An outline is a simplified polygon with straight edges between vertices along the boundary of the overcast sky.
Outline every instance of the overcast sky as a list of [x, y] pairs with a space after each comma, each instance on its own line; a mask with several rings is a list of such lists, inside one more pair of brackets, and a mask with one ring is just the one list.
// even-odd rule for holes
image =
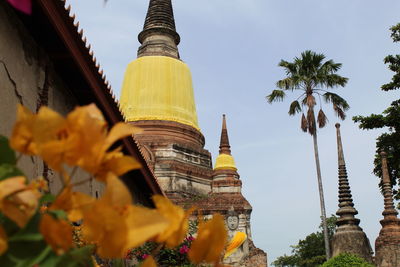
[[[314, 156], [311, 137], [300, 130], [300, 116], [289, 117], [287, 113], [290, 100], [297, 98], [297, 94], [290, 95], [284, 103], [267, 104], [264, 97], [275, 88], [276, 81], [284, 77], [284, 71], [276, 66], [281, 59], [290, 61], [303, 51], [309, 49], [325, 54], [327, 58], [343, 64], [339, 74], [349, 78], [348, 86], [335, 91], [348, 100], [351, 107], [342, 126], [342, 138], [350, 183], [356, 208], [359, 212], [361, 223], [373, 246], [380, 228], [379, 221], [382, 217], [383, 201], [377, 186], [378, 180], [372, 173], [376, 137], [381, 131], [361, 131], [351, 120], [352, 116], [379, 113], [387, 107], [392, 100], [400, 98], [398, 92], [385, 93], [378, 89], [392, 78], [392, 74], [383, 63], [385, 55], [399, 53], [400, 47], [392, 43], [388, 28], [400, 21], [400, 1], [346, 0], [175, 0], [173, 3], [177, 30], [181, 37], [179, 48], [181, 57], [191, 68], [200, 127], [206, 139], [206, 149], [212, 152], [214, 161], [218, 150], [222, 114], [226, 113], [229, 134], [232, 150], [243, 184], [243, 193], [253, 206], [252, 221], [252, 234], [256, 245], [268, 253], [269, 264], [280, 255], [291, 253], [291, 246], [318, 228], [320, 212]], [[109, 0], [105, 6], [102, 0], [68, 0], [93, 48], [96, 56], [112, 84], [115, 92], [118, 97], [126, 65], [135, 58], [138, 46], [137, 35], [142, 28], [148, 4], [148, 0]], [[331, 106], [324, 106], [330, 123], [319, 132], [320, 157], [325, 194], [327, 214], [334, 214], [337, 209], [337, 159], [335, 129], [334, 125], [337, 121], [331, 110]]]

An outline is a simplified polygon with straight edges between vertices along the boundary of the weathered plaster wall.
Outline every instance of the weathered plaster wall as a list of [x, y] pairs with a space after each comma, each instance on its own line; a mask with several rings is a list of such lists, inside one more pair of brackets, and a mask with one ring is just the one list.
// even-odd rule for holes
[[[54, 69], [50, 60], [44, 51], [36, 44], [17, 17], [12, 9], [2, 0], [0, 3], [0, 134], [10, 137], [16, 117], [16, 110], [17, 104], [22, 104], [35, 113], [42, 106], [46, 105], [59, 112], [65, 115], [77, 105], [76, 99], [57, 74]], [[58, 174], [49, 169], [41, 160], [35, 157], [23, 156], [17, 164], [29, 178], [41, 176], [48, 180], [52, 191], [55, 192], [61, 188], [61, 185]], [[85, 184], [77, 188], [81, 191], [92, 194], [93, 196], [100, 195], [102, 190], [102, 185], [94, 181]], [[76, 181], [87, 179], [89, 175], [79, 171], [75, 175]]]

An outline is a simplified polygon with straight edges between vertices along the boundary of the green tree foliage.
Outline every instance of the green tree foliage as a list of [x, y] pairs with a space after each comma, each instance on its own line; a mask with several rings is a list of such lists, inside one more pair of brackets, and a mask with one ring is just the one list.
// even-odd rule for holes
[[[312, 233], [305, 237], [305, 239], [299, 241], [297, 245], [291, 246], [293, 248], [292, 255], [286, 255], [278, 257], [272, 264], [277, 267], [313, 267], [318, 266], [326, 261], [326, 253], [324, 243], [324, 237], [321, 223], [320, 227], [320, 231]], [[328, 231], [330, 241], [335, 231], [337, 217], [333, 215], [327, 219]]]
[[[301, 128], [304, 132], [308, 132], [313, 137], [314, 153], [316, 165], [322, 221], [324, 225], [324, 233], [326, 252], [328, 259], [330, 256], [330, 252], [326, 222], [325, 204], [319, 158], [317, 135], [317, 123], [319, 128], [323, 128], [327, 122], [327, 118], [322, 109], [322, 99], [327, 103], [332, 104], [333, 110], [340, 119], [344, 120], [346, 116], [344, 112], [350, 108], [345, 99], [336, 94], [326, 90], [337, 87], [344, 87], [349, 79], [336, 74], [343, 65], [332, 60], [325, 61], [325, 56], [309, 50], [301, 53], [301, 57], [294, 58], [294, 62], [290, 62], [283, 60], [278, 64], [286, 71], [286, 78], [277, 81], [276, 85], [279, 89], [274, 90], [266, 97], [268, 102], [271, 103], [284, 100], [287, 91], [294, 92], [299, 92], [299, 96], [289, 105], [289, 115], [294, 115], [298, 113], [302, 113], [301, 122]], [[319, 110], [316, 118], [315, 113], [319, 99]]]
[[329, 260], [320, 266], [323, 267], [373, 267], [375, 266], [367, 262], [363, 259], [355, 255], [344, 253], [343, 253]]
[[[353, 121], [360, 123], [359, 127], [366, 130], [381, 128], [387, 128], [388, 132], [382, 134], [377, 138], [376, 149], [376, 153], [374, 163], [374, 174], [382, 178], [380, 151], [383, 150], [388, 154], [388, 167], [392, 185], [400, 184], [400, 99], [399, 99], [392, 102], [390, 106], [380, 114], [372, 114], [369, 116], [357, 116], [353, 117]], [[389, 83], [382, 85], [381, 90], [386, 91], [396, 90], [400, 89], [400, 55], [390, 55], [384, 58], [384, 63], [388, 64], [388, 68], [395, 73]], [[394, 42], [400, 42], [400, 23], [390, 28], [391, 32], [391, 36]], [[400, 199], [400, 191], [394, 190], [396, 199]]]

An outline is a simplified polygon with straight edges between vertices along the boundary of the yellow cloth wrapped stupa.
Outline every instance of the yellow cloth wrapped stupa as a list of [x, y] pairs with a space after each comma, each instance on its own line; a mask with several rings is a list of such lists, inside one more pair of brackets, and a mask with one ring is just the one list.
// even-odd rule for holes
[[172, 5], [170, 0], [161, 1], [157, 0], [151, 0], [150, 2], [143, 29], [138, 38], [141, 45], [138, 50], [138, 58], [130, 63], [126, 70], [120, 100], [121, 107], [127, 121], [131, 122], [147, 120], [148, 121], [171, 121], [181, 123], [195, 128], [199, 131], [191, 74], [187, 65], [180, 60], [179, 52], [177, 47], [180, 41], [180, 37], [175, 28], [175, 23], [173, 15]]
[[166, 56], [143, 56], [131, 62], [127, 67], [123, 84], [120, 103], [127, 121], [152, 120], [164, 120], [177, 122], [191, 126], [199, 130], [191, 75], [190, 71], [187, 65], [180, 60]]

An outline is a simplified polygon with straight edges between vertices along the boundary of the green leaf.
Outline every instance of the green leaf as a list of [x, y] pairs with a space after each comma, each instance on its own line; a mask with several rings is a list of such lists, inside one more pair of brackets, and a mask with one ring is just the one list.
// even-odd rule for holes
[[61, 219], [66, 220], [67, 218], [67, 213], [63, 210], [52, 210], [48, 212], [50, 213], [50, 214], [57, 219]]
[[8, 139], [4, 136], [0, 135], [0, 164], [5, 164], [3, 163], [15, 165], [14, 164], [16, 163], [16, 158], [15, 151], [10, 148]]
[[59, 259], [55, 265], [47, 265], [46, 262], [41, 263], [40, 267], [41, 266], [48, 267], [75, 267], [77, 266], [92, 267], [94, 266], [93, 262], [92, 257], [94, 251], [94, 247], [95, 246], [91, 245], [90, 246], [86, 246], [81, 248], [76, 248], [72, 249], [60, 257], [59, 258]]
[[39, 233], [23, 233], [25, 234], [20, 233], [22, 234], [17, 234], [10, 238], [9, 240], [10, 242], [19, 241], [38, 241], [43, 240], [43, 236]]
[[35, 242], [43, 240], [43, 236], [39, 233], [39, 225], [41, 218], [41, 216], [38, 211], [37, 211], [24, 228], [20, 229], [17, 233], [9, 237], [9, 242], [22, 242], [20, 241], [29, 242]]
[[285, 96], [285, 92], [281, 90], [273, 90], [271, 94], [267, 96], [266, 95], [267, 102], [271, 104], [272, 102], [279, 101], [283, 101], [283, 100]]
[[295, 115], [297, 113], [301, 112], [302, 109], [301, 108], [300, 103], [296, 100], [297, 101], [293, 101], [290, 106], [289, 111], [289, 115]]
[[14, 165], [4, 163], [6, 164], [0, 164], [0, 181], [10, 177], [17, 176], [21, 176], [25, 175]]
[[55, 195], [50, 194], [46, 194], [44, 195], [43, 195], [39, 201], [39, 204], [40, 206], [46, 203], [51, 203], [55, 201], [56, 197]]
[[122, 259], [113, 259], [112, 262], [112, 266], [115, 267], [124, 267], [124, 264]]

